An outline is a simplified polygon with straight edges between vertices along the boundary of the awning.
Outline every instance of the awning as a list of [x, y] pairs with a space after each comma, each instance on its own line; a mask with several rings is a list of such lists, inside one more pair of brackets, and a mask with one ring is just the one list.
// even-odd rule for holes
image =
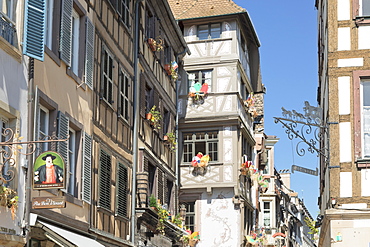
[[84, 236], [79, 234], [74, 233], [65, 229], [40, 221], [37, 222], [42, 225], [41, 228], [47, 233], [45, 233], [48, 238], [62, 246], [69, 247], [87, 247], [85, 246], [94, 247], [103, 247], [105, 246], [101, 244], [95, 240]]

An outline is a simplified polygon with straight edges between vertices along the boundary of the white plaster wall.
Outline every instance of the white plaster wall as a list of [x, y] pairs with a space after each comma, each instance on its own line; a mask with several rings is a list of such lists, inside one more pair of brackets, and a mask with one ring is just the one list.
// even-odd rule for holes
[[358, 49], [370, 49], [370, 41], [369, 43], [370, 37], [370, 26], [359, 26], [358, 29]]
[[352, 160], [352, 151], [351, 132], [351, 123], [349, 122], [341, 122], [343, 123], [339, 123], [339, 139], [340, 143], [339, 144], [340, 158], [340, 162], [351, 162]]
[[[23, 142], [27, 142], [27, 130], [28, 116], [27, 105], [28, 89], [27, 76], [28, 78], [27, 67], [28, 59], [19, 62], [1, 49], [0, 50], [0, 105], [8, 108], [8, 106], [16, 110], [17, 118], [17, 126], [20, 136], [24, 137]], [[15, 230], [17, 234], [22, 234], [21, 228], [24, 210], [24, 206], [25, 180], [26, 175], [24, 171], [21, 167], [26, 164], [26, 156], [20, 154], [15, 161], [17, 172], [15, 180], [13, 181], [18, 181], [17, 190], [19, 198], [16, 220], [11, 219], [10, 209], [0, 206], [0, 227], [4, 227], [10, 229]], [[23, 151], [26, 149], [23, 146]], [[4, 109], [3, 110], [8, 111], [8, 109]]]
[[331, 235], [329, 239], [332, 238], [335, 240], [337, 235], [340, 234], [342, 238], [342, 242], [335, 242], [331, 244], [322, 246], [331, 246], [335, 247], [339, 246], [358, 247], [369, 246], [370, 240], [369, 241], [370, 227], [370, 220], [366, 219], [357, 219], [355, 220], [332, 220], [331, 225]]
[[337, 11], [338, 16], [338, 20], [349, 20], [350, 18], [350, 10], [351, 12], [350, 4], [350, 0], [338, 0], [337, 4], [337, 8], [338, 12]]
[[213, 189], [213, 193], [210, 197], [204, 192], [199, 206], [200, 207], [199, 222], [200, 236], [201, 240], [197, 245], [197, 247], [233, 247], [240, 246], [242, 241], [240, 231], [240, 212], [238, 209], [234, 209], [234, 205], [232, 202], [232, 197], [234, 196], [232, 188], [221, 188], [217, 189]]
[[362, 169], [361, 172], [361, 196], [370, 196], [370, 169]]
[[340, 197], [352, 197], [352, 172], [340, 172]]
[[348, 67], [359, 66], [363, 66], [363, 58], [349, 58], [347, 59], [338, 59], [338, 67]]
[[342, 115], [346, 115], [350, 114], [350, 78], [349, 76], [345, 76], [343, 77], [338, 77], [338, 96], [339, 114]]
[[338, 28], [338, 50], [350, 50], [351, 48], [351, 38], [350, 31], [351, 31], [350, 27], [341, 27], [343, 28]]

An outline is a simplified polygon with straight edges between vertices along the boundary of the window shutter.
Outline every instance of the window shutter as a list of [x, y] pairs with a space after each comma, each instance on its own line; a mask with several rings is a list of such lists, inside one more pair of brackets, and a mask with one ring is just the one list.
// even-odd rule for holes
[[117, 196], [117, 215], [124, 217], [127, 217], [128, 193], [128, 173], [127, 169], [123, 164], [119, 163], [118, 166], [118, 175]]
[[[69, 118], [65, 116], [62, 112], [59, 111], [58, 114], [58, 139], [67, 139], [69, 134]], [[67, 166], [69, 165], [69, 161], [68, 156], [69, 158], [68, 151], [68, 140], [66, 141], [62, 141], [58, 142], [57, 147], [58, 152], [63, 158]]]
[[85, 82], [90, 88], [91, 90], [93, 87], [93, 79], [94, 59], [94, 26], [92, 22], [87, 18], [86, 21], [86, 41], [85, 62]]
[[140, 78], [140, 88], [141, 86], [140, 93], [140, 113], [141, 117], [145, 117], [146, 111], [151, 109], [146, 109], [145, 93], [146, 91], [146, 83], [143, 75], [141, 75]]
[[105, 152], [106, 151], [101, 150], [100, 155], [100, 171], [99, 169], [100, 174], [99, 179], [100, 177], [99, 186], [99, 206], [100, 206], [105, 209], [110, 210], [111, 210], [111, 188], [110, 190], [111, 184], [111, 159], [110, 155]]
[[163, 178], [164, 180], [163, 175], [163, 171], [159, 169], [158, 170], [158, 198], [163, 205], [164, 203], [164, 193]]
[[62, 0], [61, 24], [60, 41], [60, 57], [69, 67], [71, 64], [72, 34], [72, 16], [73, 4], [73, 0]]
[[46, 5], [45, 0], [25, 0], [25, 12], [24, 35], [23, 54], [36, 59], [43, 61], [44, 59], [44, 49], [45, 27], [45, 19]]
[[85, 202], [90, 203], [91, 203], [91, 180], [92, 164], [91, 160], [92, 154], [91, 156], [92, 148], [92, 140], [91, 136], [84, 132], [83, 143], [83, 170], [82, 184], [83, 182], [82, 191], [82, 198]]

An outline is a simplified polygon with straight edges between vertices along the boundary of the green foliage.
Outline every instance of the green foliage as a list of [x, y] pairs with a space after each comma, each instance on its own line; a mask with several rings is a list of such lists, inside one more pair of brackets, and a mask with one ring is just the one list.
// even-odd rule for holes
[[305, 217], [304, 220], [307, 225], [311, 231], [307, 233], [312, 234], [314, 235], [318, 233], [319, 231], [316, 227], [315, 229], [315, 224], [316, 222], [307, 217]]
[[153, 105], [153, 106], [149, 112], [149, 113], [153, 115], [152, 116], [150, 120], [152, 123], [154, 127], [154, 128], [159, 129], [161, 128], [160, 121], [162, 119], [162, 115], [161, 115], [160, 111], [156, 110], [157, 109], [156, 105]]
[[158, 207], [157, 202], [157, 200], [153, 194], [149, 197], [149, 205], [150, 207], [154, 207], [157, 208]]
[[175, 132], [170, 132], [166, 134], [168, 138], [168, 140], [170, 144], [171, 151], [175, 151], [176, 149], [176, 137]]

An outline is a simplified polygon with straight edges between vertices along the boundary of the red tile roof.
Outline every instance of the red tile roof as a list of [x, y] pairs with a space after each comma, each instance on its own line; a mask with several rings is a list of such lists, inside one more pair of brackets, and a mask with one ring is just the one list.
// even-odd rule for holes
[[246, 10], [236, 4], [231, 0], [168, 0], [174, 15], [175, 19], [188, 19], [204, 17], [225, 15], [230, 14], [245, 12]]

